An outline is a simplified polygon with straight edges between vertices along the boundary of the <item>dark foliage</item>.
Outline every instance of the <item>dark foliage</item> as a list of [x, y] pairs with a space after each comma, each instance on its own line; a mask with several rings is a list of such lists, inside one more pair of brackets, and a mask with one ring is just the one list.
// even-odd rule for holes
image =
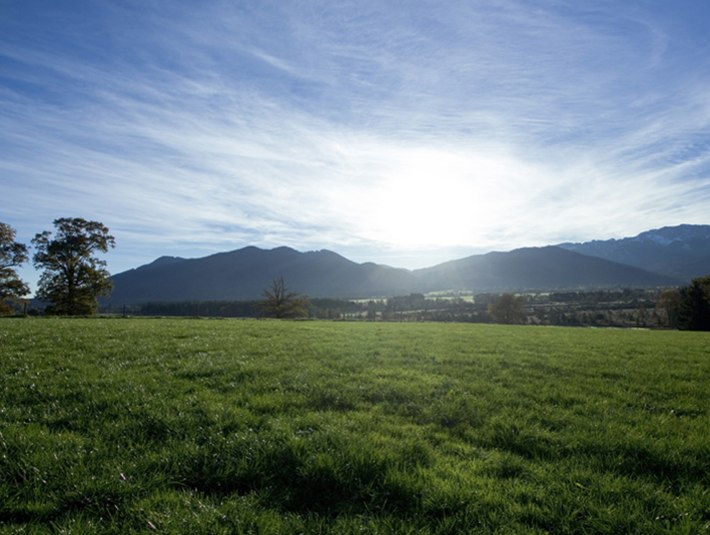
[[526, 316], [524, 302], [521, 297], [509, 293], [505, 293], [488, 306], [488, 312], [495, 322], [507, 324], [521, 324], [526, 322]]
[[[524, 305], [525, 323], [539, 325], [616, 327], [676, 328], [680, 298], [680, 289], [619, 289], [610, 290], [528, 293], [518, 295]], [[327, 298], [311, 298], [308, 305], [308, 316], [317, 319], [412, 322], [417, 321], [489, 323], [493, 320], [488, 307], [500, 299], [500, 294], [485, 293], [463, 296], [455, 294], [427, 296], [419, 293], [382, 299], [354, 300]], [[104, 306], [101, 311], [108, 313], [122, 313], [127, 315], [214, 317], [257, 317], [264, 314], [259, 301], [198, 301], [152, 302], [141, 305]]]
[[710, 275], [703, 277], [693, 279], [690, 285], [680, 290], [680, 303], [678, 309], [678, 328], [685, 330], [695, 330], [710, 331]]
[[211, 317], [255, 317], [259, 315], [258, 301], [184, 301], [182, 302], [153, 302], [138, 306], [127, 306], [115, 311], [148, 316], [185, 316], [196, 317], [200, 316]]
[[15, 268], [25, 263], [28, 259], [27, 247], [23, 244], [19, 243], [15, 241], [16, 231], [10, 226], [4, 223], [0, 222], [0, 314], [10, 313], [14, 310], [13, 304], [29, 293], [29, 288], [19, 277]]
[[106, 262], [93, 256], [96, 251], [107, 252], [109, 248], [115, 246], [114, 237], [109, 234], [109, 229], [100, 222], [88, 221], [81, 218], [61, 218], [54, 221], [56, 232], [54, 238], [49, 231], [37, 234], [32, 242], [36, 249], [33, 260], [36, 268], [44, 270], [40, 279], [37, 297], [50, 302], [47, 313], [63, 315], [80, 315], [93, 314], [97, 308], [97, 297], [110, 293], [111, 287], [110, 274], [105, 268]]

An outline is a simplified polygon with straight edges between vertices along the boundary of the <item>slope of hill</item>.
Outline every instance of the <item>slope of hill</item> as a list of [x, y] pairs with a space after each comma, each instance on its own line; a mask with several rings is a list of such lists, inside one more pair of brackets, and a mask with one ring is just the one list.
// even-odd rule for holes
[[710, 274], [710, 225], [680, 225], [672, 227], [665, 227], [644, 232], [634, 237], [620, 239], [598, 240], [581, 243], [565, 243], [558, 245], [565, 249], [579, 253], [629, 265], [670, 276], [686, 282], [695, 277]]
[[678, 284], [677, 280], [637, 268], [577, 253], [553, 246], [537, 248], [522, 248], [507, 253], [497, 252], [473, 256], [444, 263], [434, 267], [417, 270], [413, 273], [423, 281], [426, 287], [433, 290], [439, 288], [489, 290], [529, 290], [587, 288], [598, 288], [627, 286], [640, 287]]
[[108, 302], [114, 305], [152, 302], [259, 299], [275, 277], [283, 276], [291, 290], [314, 297], [341, 297], [350, 298], [400, 295], [412, 292], [440, 291], [456, 289], [480, 291], [529, 290], [676, 285], [679, 280], [556, 247], [550, 246], [541, 248], [524, 248], [505, 253], [497, 252], [473, 256], [414, 271], [370, 263], [355, 263], [331, 251], [301, 252], [285, 247], [268, 250], [250, 247], [197, 259], [162, 257], [150, 264], [113, 276], [114, 290]]
[[302, 253], [287, 247], [265, 250], [253, 246], [234, 251], [221, 253], [198, 259], [184, 259], [169, 257], [162, 257], [150, 264], [113, 276], [114, 290], [109, 301], [122, 304], [155, 301], [211, 300], [245, 300], [261, 298], [264, 289], [268, 287], [273, 279], [283, 275], [291, 290], [314, 297], [364, 297], [378, 295], [391, 295], [409, 291], [418, 283], [410, 271], [371, 263], [358, 264], [330, 251], [325, 250]]

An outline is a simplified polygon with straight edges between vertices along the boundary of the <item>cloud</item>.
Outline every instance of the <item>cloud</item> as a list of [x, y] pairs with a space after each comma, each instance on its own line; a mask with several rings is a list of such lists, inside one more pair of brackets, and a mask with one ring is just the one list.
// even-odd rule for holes
[[706, 222], [710, 188], [710, 108], [707, 63], [677, 68], [676, 61], [692, 40], [656, 12], [620, 5], [569, 6], [552, 2], [535, 4], [512, 2], [452, 2], [445, 10], [432, 3], [278, 3], [261, 8], [215, 2], [197, 8], [188, 3], [104, 6], [91, 13], [94, 30], [69, 8], [56, 23], [40, 14], [35, 31], [47, 34], [35, 42], [7, 21], [0, 55], [8, 80], [0, 89], [0, 147], [8, 156], [0, 164], [7, 207], [3, 215], [26, 233], [47, 229], [54, 217], [79, 215], [104, 221], [116, 235], [119, 246], [109, 267], [119, 271], [164, 254], [198, 255], [247, 245], [331, 248], [360, 260], [405, 259], [412, 268], [443, 260], [450, 254], [628, 235], [666, 224]]

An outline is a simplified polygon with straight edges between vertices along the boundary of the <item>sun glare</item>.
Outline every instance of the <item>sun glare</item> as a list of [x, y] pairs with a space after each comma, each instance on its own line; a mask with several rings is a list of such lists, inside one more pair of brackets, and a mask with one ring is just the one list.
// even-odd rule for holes
[[500, 162], [477, 157], [469, 158], [443, 151], [425, 150], [410, 153], [385, 175], [382, 182], [373, 193], [370, 227], [374, 238], [402, 247], [448, 246], [469, 244], [476, 241], [476, 232], [483, 227], [487, 219], [495, 216], [499, 201], [496, 197], [499, 188], [497, 183], [502, 177]]

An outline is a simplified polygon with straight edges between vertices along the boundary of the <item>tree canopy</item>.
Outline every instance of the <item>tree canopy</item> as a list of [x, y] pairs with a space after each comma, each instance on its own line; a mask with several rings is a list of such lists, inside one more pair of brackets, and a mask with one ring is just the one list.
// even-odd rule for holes
[[64, 315], [78, 315], [93, 314], [98, 306], [97, 297], [109, 294], [112, 287], [109, 273], [105, 268], [106, 262], [95, 257], [96, 252], [107, 252], [109, 248], [115, 246], [115, 238], [109, 234], [109, 229], [101, 223], [80, 218], [61, 218], [54, 221], [55, 235], [48, 231], [37, 234], [32, 242], [36, 250], [33, 259], [35, 267], [44, 270], [40, 278], [37, 297], [50, 301], [47, 312]]
[[521, 324], [526, 322], [526, 316], [523, 298], [509, 293], [504, 293], [499, 298], [489, 305], [488, 312], [494, 320], [499, 323], [510, 324]]
[[680, 289], [680, 299], [677, 322], [680, 329], [710, 331], [710, 275], [702, 277], [696, 278], [692, 280], [689, 286]]
[[13, 309], [10, 305], [13, 301], [20, 299], [29, 293], [29, 287], [19, 277], [15, 268], [25, 263], [28, 259], [27, 247], [23, 244], [15, 242], [16, 230], [7, 224], [0, 222], [0, 314], [11, 313]]
[[280, 318], [289, 318], [306, 317], [308, 314], [308, 298], [291, 291], [287, 287], [282, 275], [278, 278], [273, 280], [269, 288], [264, 291], [264, 299], [260, 304], [260, 309], [263, 315], [267, 317]]

